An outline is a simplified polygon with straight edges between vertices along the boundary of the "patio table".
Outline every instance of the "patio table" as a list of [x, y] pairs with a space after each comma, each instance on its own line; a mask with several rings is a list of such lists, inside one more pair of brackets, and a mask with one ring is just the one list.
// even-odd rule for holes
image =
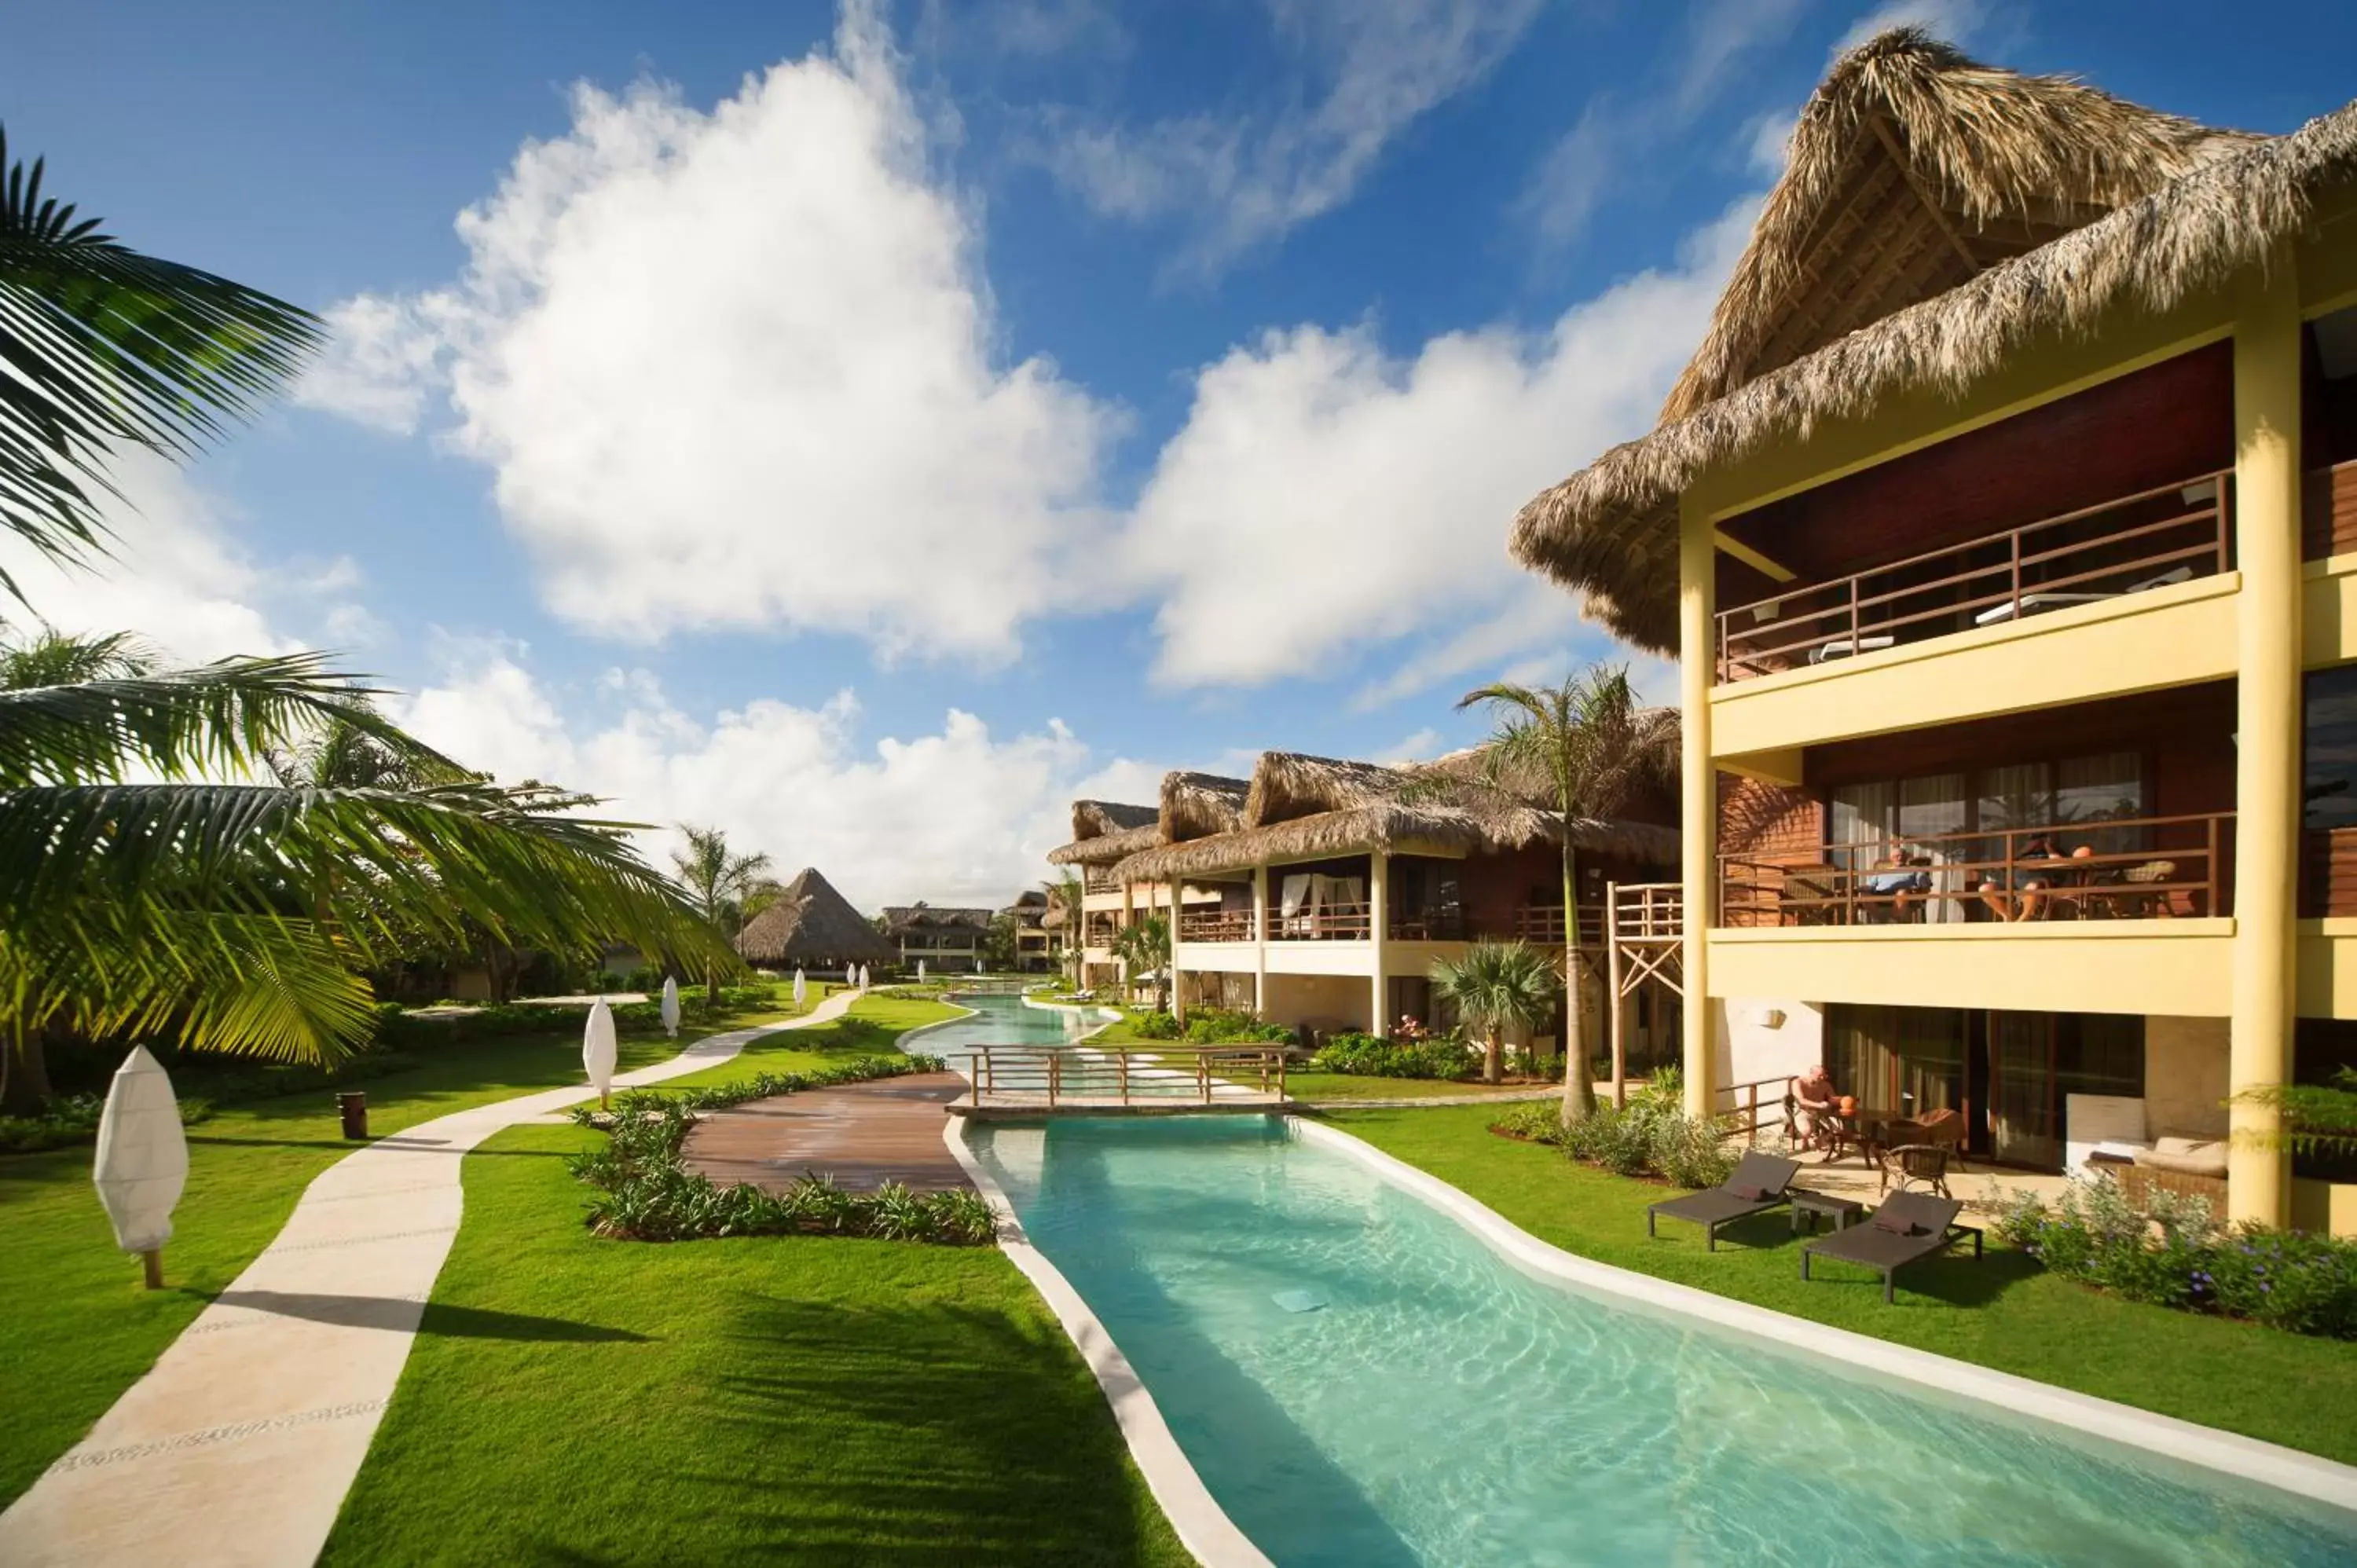
[[1835, 1230], [1845, 1229], [1862, 1219], [1865, 1207], [1862, 1202], [1809, 1189], [1792, 1187], [1788, 1189], [1792, 1217], [1792, 1228], [1794, 1234], [1801, 1232], [1803, 1214], [1808, 1215], [1810, 1233], [1815, 1233], [1819, 1215], [1831, 1219]]

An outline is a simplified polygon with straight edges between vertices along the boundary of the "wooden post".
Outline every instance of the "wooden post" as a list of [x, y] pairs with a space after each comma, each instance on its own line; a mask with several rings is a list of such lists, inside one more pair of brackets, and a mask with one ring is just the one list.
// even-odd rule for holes
[[1057, 1104], [1060, 1075], [1060, 1056], [1051, 1051], [1047, 1059], [1047, 1075], [1048, 1102], [1050, 1109], [1054, 1109]]
[[1125, 1050], [1117, 1052], [1115, 1057], [1120, 1101], [1125, 1107], [1129, 1102], [1128, 1078], [1128, 1053]]
[[151, 1290], [164, 1289], [165, 1282], [161, 1262], [162, 1253], [160, 1247], [144, 1251], [141, 1255], [143, 1262], [145, 1288]]
[[1618, 884], [1607, 881], [1603, 917], [1608, 977], [1608, 1026], [1613, 1077], [1612, 1095], [1615, 1107], [1626, 1108], [1626, 1031], [1625, 1001], [1622, 989], [1622, 958], [1618, 906]]

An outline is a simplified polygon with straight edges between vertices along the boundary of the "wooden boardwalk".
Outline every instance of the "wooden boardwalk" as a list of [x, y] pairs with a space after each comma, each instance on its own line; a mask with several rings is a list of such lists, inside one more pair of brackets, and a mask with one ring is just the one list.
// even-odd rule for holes
[[962, 1189], [970, 1185], [943, 1142], [943, 1107], [968, 1089], [963, 1078], [947, 1072], [915, 1075], [817, 1090], [751, 1102], [706, 1115], [690, 1133], [682, 1155], [685, 1165], [724, 1187], [744, 1183], [783, 1191], [809, 1172], [831, 1176], [846, 1191], [869, 1192], [892, 1180], [920, 1193]]

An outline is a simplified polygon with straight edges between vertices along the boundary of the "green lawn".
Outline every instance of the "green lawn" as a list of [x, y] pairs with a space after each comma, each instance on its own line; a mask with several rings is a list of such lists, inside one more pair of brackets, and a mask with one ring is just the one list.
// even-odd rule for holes
[[1188, 1563], [1135, 1470], [1093, 1380], [1029, 1285], [997, 1251], [819, 1238], [743, 1239], [658, 1246], [597, 1240], [579, 1222], [586, 1195], [558, 1157], [596, 1142], [585, 1130], [531, 1126], [502, 1133], [465, 1161], [466, 1218], [395, 1397], [322, 1561], [338, 1564], [438, 1563]]
[[1476, 1081], [1402, 1079], [1288, 1069], [1286, 1076], [1287, 1092], [1295, 1098], [1311, 1101], [1355, 1099], [1417, 1100], [1435, 1097], [1492, 1094], [1501, 1097], [1534, 1093], [1550, 1087], [1543, 1084], [1501, 1085], [1493, 1088]]
[[1827, 1262], [1809, 1284], [1798, 1279], [1798, 1246], [1785, 1215], [1772, 1214], [1722, 1230], [1720, 1250], [1706, 1252], [1699, 1228], [1665, 1223], [1658, 1241], [1645, 1236], [1645, 1205], [1675, 1191], [1573, 1164], [1555, 1150], [1502, 1139], [1486, 1132], [1487, 1106], [1334, 1112], [1331, 1123], [1461, 1188], [1529, 1232], [1570, 1252], [1816, 1321], [2341, 1460], [2357, 1463], [2357, 1346], [2118, 1300], [2045, 1273], [2026, 1255], [1995, 1246], [1977, 1262], [1966, 1251], [1907, 1270], [1895, 1305], [1882, 1304], [1878, 1275]]
[[[189, 1130], [190, 1174], [165, 1255], [168, 1289], [143, 1291], [137, 1261], [119, 1252], [90, 1185], [91, 1148], [84, 1146], [0, 1158], [0, 1322], [6, 1323], [11, 1351], [0, 1363], [0, 1506], [15, 1498], [85, 1431], [278, 1231], [308, 1181], [357, 1146], [340, 1138], [332, 1088], [222, 1107]], [[414, 1069], [356, 1083], [369, 1097], [371, 1132], [382, 1136], [457, 1110], [582, 1080], [578, 1018], [550, 1033], [422, 1049]], [[619, 1041], [623, 1070], [665, 1060], [679, 1046], [659, 1036], [630, 1036]], [[796, 1036], [815, 1061], [854, 1018]], [[791, 1007], [730, 1019], [728, 1028], [790, 1015]], [[731, 1072], [733, 1062], [694, 1076], [706, 1081]], [[763, 1056], [774, 1069], [809, 1064]], [[865, 1034], [852, 1056], [877, 1048]], [[870, 1001], [860, 1011], [907, 1005]]]
[[[825, 1025], [768, 1036], [753, 1041], [728, 1062], [666, 1081], [663, 1088], [701, 1087], [737, 1082], [763, 1072], [806, 1071], [861, 1058], [894, 1054], [899, 1037], [908, 1030], [958, 1015], [962, 1009], [939, 1002], [899, 999], [872, 995], [856, 1002], [849, 1013]], [[924, 1042], [920, 1036], [910, 1047], [921, 1053]]]

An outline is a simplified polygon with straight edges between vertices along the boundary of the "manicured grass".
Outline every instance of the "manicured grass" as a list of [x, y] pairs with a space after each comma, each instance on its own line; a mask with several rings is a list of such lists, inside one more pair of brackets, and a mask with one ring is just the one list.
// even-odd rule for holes
[[[718, 1066], [667, 1080], [661, 1088], [703, 1087], [737, 1082], [765, 1072], [807, 1071], [860, 1058], [895, 1054], [899, 1036], [909, 1029], [957, 1016], [963, 1009], [942, 1003], [870, 996], [855, 1003], [850, 1012], [829, 1023], [764, 1036], [750, 1043], [736, 1057]], [[920, 1036], [909, 1047], [921, 1053], [924, 1040]]]
[[996, 1251], [820, 1238], [744, 1239], [659, 1246], [597, 1240], [579, 1222], [586, 1195], [558, 1156], [594, 1144], [595, 1133], [530, 1125], [503, 1133], [465, 1161], [466, 1218], [398, 1390], [322, 1561], [339, 1564], [446, 1563], [1182, 1563], [1189, 1562], [1133, 1467], [1094, 1382], [1028, 1283]]
[[[165, 1255], [168, 1289], [144, 1291], [137, 1261], [120, 1252], [90, 1185], [90, 1146], [0, 1157], [0, 1321], [6, 1324], [10, 1352], [0, 1365], [0, 1506], [18, 1495], [82, 1434], [276, 1234], [309, 1180], [358, 1146], [341, 1139], [332, 1088], [223, 1107], [188, 1131], [191, 1172]], [[368, 1094], [371, 1133], [382, 1136], [457, 1110], [582, 1080], [578, 1014], [550, 1032], [419, 1050], [415, 1068], [354, 1084]], [[623, 1071], [670, 1058], [690, 1036], [676, 1043], [657, 1036], [627, 1036], [619, 1043]], [[770, 1010], [729, 1019], [727, 1028], [791, 1015]], [[728, 1072], [733, 1063], [697, 1076]]]
[[1718, 1251], [1706, 1251], [1699, 1228], [1665, 1222], [1659, 1240], [1645, 1236], [1645, 1205], [1676, 1191], [1571, 1163], [1556, 1151], [1488, 1133], [1488, 1106], [1334, 1112], [1330, 1122], [1458, 1187], [1540, 1239], [1586, 1257], [1826, 1324], [2347, 1462], [2357, 1462], [2357, 1346], [2122, 1301], [2046, 1273], [2028, 1256], [1993, 1244], [1979, 1262], [1965, 1251], [1916, 1265], [1904, 1273], [1895, 1305], [1883, 1305], [1878, 1276], [1835, 1263], [1817, 1264], [1814, 1283], [1798, 1279], [1798, 1247], [1786, 1215], [1774, 1213], [1723, 1230]]
[[1286, 1075], [1287, 1090], [1294, 1098], [1311, 1101], [1375, 1099], [1415, 1100], [1437, 1097], [1476, 1095], [1515, 1096], [1545, 1090], [1547, 1085], [1520, 1084], [1489, 1086], [1478, 1081], [1404, 1079], [1289, 1069]]

